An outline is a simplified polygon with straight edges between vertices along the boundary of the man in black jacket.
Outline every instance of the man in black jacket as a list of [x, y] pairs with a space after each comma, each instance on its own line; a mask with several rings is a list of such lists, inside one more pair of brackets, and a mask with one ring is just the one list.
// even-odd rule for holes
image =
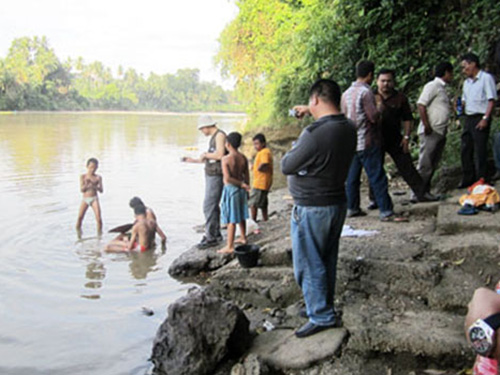
[[340, 324], [333, 307], [339, 240], [347, 210], [345, 187], [347, 175], [356, 147], [357, 139], [355, 125], [339, 112], [341, 94], [339, 86], [331, 80], [318, 80], [310, 90], [309, 106], [299, 106], [295, 108], [300, 116], [308, 112], [317, 120], [304, 130], [294, 146], [284, 157], [281, 162], [282, 172], [288, 176], [288, 185], [295, 204], [292, 212], [291, 229], [293, 260], [295, 277], [303, 293], [309, 322], [295, 332], [296, 337], [305, 337]]

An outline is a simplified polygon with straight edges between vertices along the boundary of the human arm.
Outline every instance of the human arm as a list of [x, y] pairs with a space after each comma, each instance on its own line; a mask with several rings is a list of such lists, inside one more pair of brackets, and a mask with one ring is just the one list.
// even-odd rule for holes
[[403, 148], [403, 152], [405, 153], [409, 153], [410, 149], [410, 136], [412, 128], [412, 122], [410, 121], [403, 121], [404, 136], [403, 137], [401, 141], [401, 147]]
[[102, 177], [100, 176], [98, 176], [97, 180], [96, 189], [98, 192], [103, 193], [103, 188]]
[[314, 140], [307, 129], [302, 132], [302, 133], [294, 147], [289, 151], [285, 155], [281, 161], [281, 165], [282, 173], [286, 175], [292, 175], [304, 170], [313, 162], [317, 147]]
[[167, 240], [167, 236], [166, 235], [163, 231], [158, 224], [157, 222], [156, 224], [156, 234], [157, 232], [160, 237], [163, 246], [165, 244]]
[[490, 119], [495, 105], [495, 100], [491, 98], [488, 102], [486, 113], [476, 126], [477, 129], [482, 130], [486, 128], [487, 128]]
[[424, 127], [424, 131], [425, 135], [431, 135], [433, 131], [431, 126], [430, 126], [427, 114], [427, 110], [426, 106], [422, 104], [418, 104], [418, 109], [420, 118]]
[[132, 250], [135, 242], [136, 242], [138, 235], [138, 229], [137, 224], [135, 224], [132, 229], [131, 236], [130, 240], [128, 244], [127, 250], [130, 251]]
[[201, 155], [200, 158], [193, 158], [184, 156], [184, 157], [181, 158], [182, 163], [183, 162], [194, 163], [202, 163], [203, 161]]
[[80, 190], [83, 194], [84, 193], [88, 190], [88, 184], [85, 173], [80, 176]]
[[365, 113], [368, 120], [371, 124], [376, 124], [380, 117], [380, 113], [376, 105], [375, 97], [374, 94], [370, 91], [368, 91], [363, 95], [362, 100], [362, 105]]

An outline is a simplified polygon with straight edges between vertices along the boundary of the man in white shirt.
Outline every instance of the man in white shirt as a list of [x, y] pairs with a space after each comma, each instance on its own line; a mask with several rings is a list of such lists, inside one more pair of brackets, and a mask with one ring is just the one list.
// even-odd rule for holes
[[418, 130], [420, 144], [419, 155], [418, 171], [422, 178], [425, 193], [430, 193], [431, 181], [433, 175], [441, 159], [445, 147], [447, 130], [451, 109], [449, 97], [444, 87], [451, 82], [453, 78], [453, 66], [448, 62], [442, 62], [435, 67], [435, 79], [426, 84], [417, 102], [420, 118], [421, 119]]
[[495, 82], [493, 76], [480, 69], [479, 57], [471, 52], [462, 57], [461, 65], [463, 73], [467, 77], [464, 83], [462, 96], [465, 112], [465, 120], [462, 135], [462, 145], [461, 150], [462, 168], [463, 176], [459, 188], [468, 187], [480, 178], [484, 178], [488, 183], [487, 166], [487, 148], [491, 122], [491, 118], [497, 96]]

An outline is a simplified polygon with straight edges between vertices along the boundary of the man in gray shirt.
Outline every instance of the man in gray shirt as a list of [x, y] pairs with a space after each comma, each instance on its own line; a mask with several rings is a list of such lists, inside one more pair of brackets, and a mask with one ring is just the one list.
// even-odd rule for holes
[[353, 123], [346, 119], [340, 111], [340, 102], [341, 94], [339, 86], [334, 81], [322, 79], [316, 82], [310, 90], [309, 107], [297, 106], [299, 117], [305, 113], [305, 107], [316, 121], [302, 132], [295, 145], [283, 158], [281, 162], [282, 172], [288, 176], [288, 186], [294, 200], [291, 222], [291, 229], [293, 260], [295, 278], [302, 290], [306, 306], [306, 311], [309, 321], [294, 333], [299, 338], [306, 337], [339, 324], [339, 318], [335, 316], [334, 305], [334, 297], [339, 240], [347, 210], [346, 202], [345, 183], [350, 164], [356, 149], [356, 130]]
[[463, 188], [468, 187], [482, 177], [488, 183], [487, 166], [487, 149], [492, 115], [497, 96], [494, 77], [480, 69], [479, 59], [478, 56], [472, 53], [463, 55], [461, 64], [463, 73], [466, 77], [463, 87], [463, 92], [462, 97], [465, 110], [465, 120], [461, 139], [462, 143], [461, 150], [462, 169], [463, 175], [462, 180], [458, 187]]

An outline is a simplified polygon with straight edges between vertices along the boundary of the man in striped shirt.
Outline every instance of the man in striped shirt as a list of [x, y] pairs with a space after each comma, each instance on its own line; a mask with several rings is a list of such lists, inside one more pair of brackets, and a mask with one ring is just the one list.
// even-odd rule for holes
[[381, 146], [380, 128], [376, 125], [380, 115], [377, 109], [374, 95], [370, 87], [374, 77], [374, 63], [370, 61], [361, 61], [356, 68], [356, 80], [342, 96], [341, 108], [344, 114], [356, 125], [357, 133], [357, 149], [351, 164], [347, 180], [347, 192], [348, 208], [347, 217], [365, 216], [367, 214], [360, 209], [360, 176], [363, 168], [367, 175], [375, 196], [375, 200], [379, 208], [381, 221], [391, 221], [395, 219], [392, 201], [388, 193], [388, 183], [383, 164]]

